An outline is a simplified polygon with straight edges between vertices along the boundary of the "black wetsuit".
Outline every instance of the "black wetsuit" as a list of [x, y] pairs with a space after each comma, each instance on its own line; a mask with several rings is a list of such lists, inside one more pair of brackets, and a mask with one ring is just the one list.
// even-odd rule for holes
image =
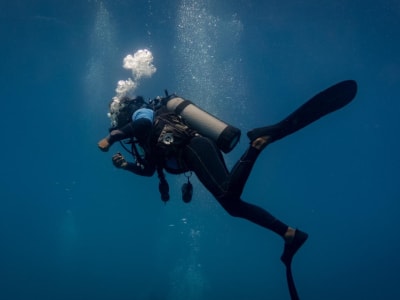
[[[188, 171], [193, 171], [200, 181], [230, 215], [246, 219], [265, 228], [269, 229], [283, 236], [289, 227], [260, 207], [246, 202], [241, 199], [242, 192], [260, 151], [250, 145], [229, 173], [221, 152], [215, 143], [211, 139], [204, 137], [193, 131], [190, 135], [186, 136], [183, 142], [178, 144], [177, 148], [172, 145], [172, 160], [169, 146], [158, 143], [160, 133], [166, 124], [161, 122], [172, 115], [163, 108], [158, 111], [156, 120], [153, 125], [148, 119], [139, 119], [130, 122], [120, 129], [111, 131], [108, 139], [110, 143], [129, 137], [136, 136], [145, 152], [145, 158], [133, 163], [129, 162], [124, 169], [142, 176], [152, 176], [158, 170], [163, 169], [172, 174], [179, 174]], [[174, 142], [178, 141], [179, 134], [176, 134]], [[171, 167], [171, 160], [176, 167]]]
[[[258, 206], [245, 202], [240, 198], [244, 187], [260, 151], [251, 146], [245, 152], [229, 173], [221, 152], [215, 143], [210, 139], [197, 134], [183, 140], [177, 148], [172, 147], [175, 152], [171, 151], [166, 146], [159, 143], [161, 135], [154, 134], [154, 127], [151, 123], [141, 124], [145, 128], [151, 128], [148, 135], [142, 135], [141, 138], [147, 141], [142, 145], [146, 154], [142, 163], [129, 163], [123, 168], [139, 175], [146, 176], [152, 176], [156, 170], [164, 169], [174, 174], [189, 170], [193, 171], [202, 183], [213, 195], [227, 212], [233, 216], [243, 218], [270, 230], [284, 237], [289, 227]], [[269, 136], [269, 143], [278, 140], [297, 131], [322, 117], [343, 107], [352, 101], [357, 91], [357, 83], [353, 80], [346, 80], [334, 85], [314, 96], [282, 121], [274, 125], [257, 128], [246, 133], [252, 142], [262, 136]], [[308, 234], [296, 229], [293, 236], [285, 238], [284, 250], [280, 260], [286, 265], [286, 273], [290, 295], [293, 300], [299, 299], [294, 283], [291, 270], [291, 264], [293, 257], [308, 238]], [[112, 132], [108, 138], [110, 144], [117, 140], [134, 135], [140, 136], [140, 132], [133, 132], [141, 127], [128, 125], [128, 128]], [[169, 168], [168, 162], [171, 158], [171, 153], [177, 163], [178, 169]], [[114, 161], [117, 167], [121, 167], [122, 155]], [[152, 137], [158, 138], [158, 143], [147, 143]]]
[[[265, 210], [260, 207], [246, 202], [241, 199], [241, 195], [252, 168], [260, 152], [260, 150], [250, 146], [234, 166], [230, 173], [227, 168], [221, 152], [213, 141], [208, 138], [201, 136], [194, 136], [181, 150], [179, 157], [181, 164], [185, 166], [185, 170], [193, 171], [204, 186], [218, 201], [222, 206], [230, 215], [246, 219], [265, 228], [269, 229], [282, 236], [283, 236], [289, 227], [277, 219]], [[142, 166], [134, 163], [129, 163], [125, 169], [142, 176], [152, 176], [155, 172], [157, 165], [163, 164], [162, 167], [171, 173], [182, 173], [182, 172], [172, 170], [160, 161], [156, 162], [151, 154]]]
[[207, 138], [201, 137], [194, 137], [190, 142], [183, 150], [183, 158], [189, 169], [194, 172], [205, 187], [209, 190], [222, 206], [230, 215], [246, 219], [254, 223], [271, 230], [282, 236], [283, 236], [289, 227], [277, 219], [265, 210], [255, 205], [246, 202], [241, 199], [241, 195], [252, 168], [260, 152], [255, 148], [250, 146], [238, 161], [229, 173], [221, 153], [213, 141]]

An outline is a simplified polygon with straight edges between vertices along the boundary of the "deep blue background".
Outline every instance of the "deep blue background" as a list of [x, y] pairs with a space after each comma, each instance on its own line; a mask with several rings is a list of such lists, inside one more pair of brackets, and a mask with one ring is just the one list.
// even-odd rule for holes
[[[301, 299], [399, 299], [399, 200], [399, 159], [400, 13], [399, 1], [342, 0], [264, 1], [259, 0], [179, 1], [145, 0], [84, 1], [14, 0], [0, 3], [1, 110], [0, 257], [0, 299], [152, 299], [289, 299], [283, 266], [279, 260], [283, 245], [280, 238], [246, 221], [231, 218], [194, 179], [195, 197], [189, 206], [181, 201], [179, 188], [186, 178], [169, 176], [172, 198], [165, 207], [159, 199], [156, 178], [139, 178], [114, 168], [109, 160], [113, 152], [120, 150], [117, 145], [107, 155], [98, 151], [95, 143], [108, 132], [107, 106], [118, 80], [131, 76], [121, 67], [123, 56], [146, 47], [152, 51], [158, 71], [151, 79], [144, 79], [136, 92], [150, 98], [162, 94], [164, 88], [177, 92], [246, 132], [249, 128], [276, 122], [317, 92], [342, 79], [357, 79], [360, 93], [352, 104], [267, 149], [259, 159], [243, 195], [244, 199], [262, 206], [289, 224], [309, 232], [310, 238], [294, 260], [293, 269]], [[240, 144], [226, 157], [230, 167], [248, 145], [245, 134]]]

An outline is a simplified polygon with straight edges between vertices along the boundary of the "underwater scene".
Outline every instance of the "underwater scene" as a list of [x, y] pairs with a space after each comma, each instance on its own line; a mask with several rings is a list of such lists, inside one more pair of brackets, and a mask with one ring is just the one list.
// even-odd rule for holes
[[[399, 143], [400, 85], [400, 1], [250, 0], [16, 0], [0, 2], [2, 117], [0, 204], [0, 300], [235, 300], [290, 299], [327, 300], [350, 299], [399, 299], [400, 239]], [[182, 118], [215, 145], [227, 126], [242, 133], [227, 138], [229, 150], [219, 151], [232, 175], [199, 177], [197, 171], [174, 174], [163, 171], [169, 187], [169, 201], [159, 191], [164, 178], [153, 169], [152, 176], [140, 176], [122, 169], [127, 161], [143, 169], [138, 153], [132, 153], [126, 141], [116, 142], [106, 151], [100, 151], [98, 143], [117, 127], [119, 110], [125, 98], [143, 97], [146, 106], [176, 95], [192, 102], [178, 109]], [[247, 175], [240, 168], [254, 157], [254, 142], [266, 134], [270, 139]], [[293, 257], [290, 267], [298, 296], [288, 287], [285, 264], [280, 260], [284, 247]], [[205, 168], [218, 169], [211, 154], [214, 145], [197, 153]], [[165, 144], [173, 143], [175, 136], [167, 134], [161, 141]], [[191, 198], [181, 192], [193, 187]], [[115, 153], [121, 153], [124, 159], [116, 162]], [[242, 200], [253, 205], [234, 206]], [[242, 192], [237, 182], [246, 182]], [[216, 186], [211, 194], [205, 186]]]

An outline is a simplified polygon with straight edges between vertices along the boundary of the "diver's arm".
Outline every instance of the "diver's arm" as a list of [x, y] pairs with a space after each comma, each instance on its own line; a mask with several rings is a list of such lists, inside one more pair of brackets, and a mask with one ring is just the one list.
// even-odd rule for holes
[[142, 163], [134, 162], [129, 162], [125, 160], [121, 153], [117, 153], [112, 157], [112, 161], [115, 167], [127, 170], [141, 176], [148, 176], [148, 177], [152, 176], [155, 172], [156, 168], [155, 164], [147, 161], [143, 161]]
[[140, 164], [129, 162], [127, 162], [123, 169], [134, 173], [137, 175], [150, 177], [154, 174], [156, 169], [155, 165], [149, 164]]
[[133, 136], [133, 126], [132, 122], [129, 122], [129, 123], [120, 129], [116, 129], [111, 131], [110, 134], [98, 142], [98, 146], [101, 151], [106, 152], [108, 151], [112, 144], [116, 142]]

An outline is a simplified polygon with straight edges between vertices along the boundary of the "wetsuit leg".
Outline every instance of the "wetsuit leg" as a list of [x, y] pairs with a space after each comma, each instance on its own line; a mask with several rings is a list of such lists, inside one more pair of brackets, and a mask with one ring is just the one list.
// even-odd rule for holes
[[[250, 149], [241, 157], [245, 164], [239, 162], [235, 167], [232, 174], [228, 171], [221, 153], [213, 141], [203, 137], [194, 137], [191, 141], [185, 148], [183, 152], [183, 158], [188, 166], [197, 176], [203, 184], [214, 196], [230, 215], [246, 219], [265, 228], [272, 230], [281, 236], [283, 236], [289, 227], [277, 219], [268, 212], [260, 207], [243, 201], [240, 197], [240, 195], [252, 167], [258, 155]], [[239, 188], [235, 187], [230, 183], [232, 178], [234, 178], [233, 182], [240, 184]]]
[[236, 195], [241, 196], [245, 185], [247, 181], [256, 160], [261, 151], [253, 147], [249, 147], [246, 151], [234, 166], [231, 171], [230, 174], [228, 190]]

